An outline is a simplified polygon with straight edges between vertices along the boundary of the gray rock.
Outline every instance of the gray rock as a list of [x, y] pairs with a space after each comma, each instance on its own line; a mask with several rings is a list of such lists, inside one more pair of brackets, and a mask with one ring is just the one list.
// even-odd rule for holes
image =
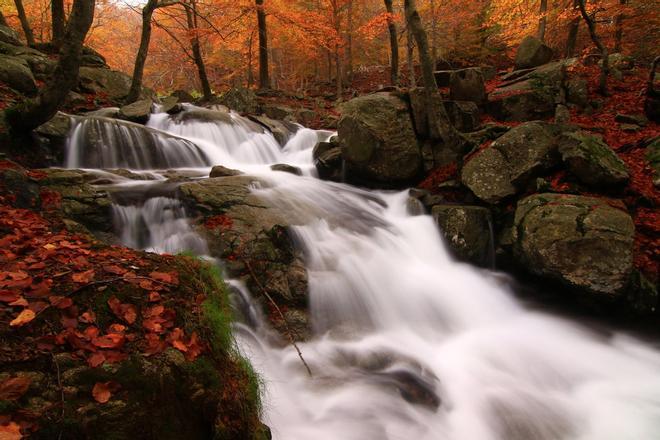
[[145, 99], [143, 100], [139, 100], [130, 104], [121, 107], [118, 116], [121, 119], [137, 123], [144, 124], [149, 120], [153, 103], [150, 99]]
[[649, 122], [645, 115], [641, 114], [624, 114], [618, 113], [615, 117], [615, 121], [624, 124], [632, 124], [640, 126], [646, 126]]
[[263, 113], [268, 117], [272, 119], [279, 120], [292, 120], [294, 113], [294, 109], [286, 106], [278, 105], [263, 105], [262, 108]]
[[503, 154], [495, 148], [488, 148], [479, 153], [468, 162], [464, 166], [461, 173], [461, 181], [480, 199], [488, 203], [496, 203], [510, 196], [514, 195], [517, 191], [511, 182], [508, 169], [509, 164]]
[[253, 115], [249, 115], [248, 118], [253, 121], [262, 126], [272, 133], [277, 141], [282, 147], [285, 146], [288, 141], [298, 130], [299, 126], [292, 123], [281, 120], [275, 120], [263, 115], [259, 116]]
[[438, 87], [449, 87], [450, 83], [451, 73], [452, 75], [453, 70], [441, 70], [439, 71], [435, 71], [434, 74]]
[[0, 42], [18, 46], [24, 45], [21, 41], [18, 33], [11, 28], [7, 26], [0, 26]]
[[559, 150], [563, 160], [568, 166], [572, 173], [578, 177], [584, 183], [595, 186], [607, 186], [624, 184], [630, 178], [625, 164], [607, 144], [600, 137], [584, 132], [575, 132], [562, 135], [559, 141]]
[[177, 98], [178, 102], [183, 103], [192, 103], [195, 99], [190, 93], [184, 90], [179, 89], [174, 91], [174, 92], [170, 95]]
[[486, 93], [483, 75], [480, 68], [467, 68], [453, 71], [450, 78], [450, 99], [454, 101], [470, 101], [478, 104], [483, 104], [486, 100]]
[[329, 142], [320, 142], [313, 148], [313, 157], [316, 168], [320, 178], [326, 180], [336, 181], [338, 182], [342, 180], [342, 154], [336, 137], [332, 137]]
[[232, 88], [217, 99], [218, 103], [222, 104], [239, 113], [256, 113], [258, 109], [257, 95], [255, 93], [252, 89], [242, 88]]
[[79, 71], [79, 87], [80, 91], [88, 93], [105, 93], [110, 100], [117, 102], [121, 100], [127, 96], [129, 92], [131, 84], [131, 78], [124, 73], [112, 70], [102, 67], [81, 67]]
[[59, 111], [52, 119], [35, 129], [35, 132], [39, 135], [49, 138], [55, 138], [64, 140], [68, 135], [72, 125], [72, 118], [68, 115]]
[[475, 206], [445, 205], [437, 205], [432, 207], [432, 214], [453, 253], [461, 260], [484, 266], [488, 265], [492, 260], [491, 250], [492, 246], [490, 229], [491, 215], [487, 208]]
[[536, 67], [547, 63], [551, 61], [553, 56], [553, 52], [551, 48], [546, 45], [539, 39], [528, 35], [521, 43], [517, 51], [515, 61], [515, 69], [518, 70]]
[[588, 84], [586, 80], [582, 78], [572, 78], [566, 82], [567, 95], [566, 98], [568, 104], [572, 104], [581, 108], [586, 108], [589, 104]]
[[625, 287], [633, 267], [632, 253], [633, 249], [634, 225], [631, 217], [625, 210], [610, 206], [607, 200], [589, 197], [553, 194], [537, 194], [519, 201], [515, 214], [514, 225], [515, 256], [529, 272], [558, 280], [583, 291], [602, 295], [605, 299], [620, 296]]
[[35, 95], [38, 91], [33, 74], [26, 61], [16, 57], [4, 55], [0, 55], [0, 81], [4, 82], [10, 87], [21, 93], [31, 96]]
[[178, 112], [183, 111], [183, 107], [179, 103], [179, 99], [175, 96], [169, 96], [162, 99], [160, 111], [164, 113], [173, 114], [180, 113]]
[[393, 94], [382, 92], [356, 98], [342, 105], [341, 110], [342, 115], [339, 122], [338, 133], [343, 158], [346, 162], [347, 177], [351, 180], [374, 184], [402, 185], [419, 175], [422, 163], [421, 153], [406, 102]]
[[301, 176], [303, 171], [299, 168], [291, 165], [285, 164], [275, 164], [270, 166], [271, 170], [276, 171], [285, 172], [296, 175]]
[[649, 143], [646, 148], [645, 158], [649, 163], [654, 170], [654, 174], [653, 183], [656, 188], [660, 187], [660, 137], [657, 137]]
[[212, 169], [209, 176], [211, 178], [219, 177], [223, 177], [238, 176], [244, 174], [244, 173], [238, 170], [228, 168], [220, 165], [215, 165]]
[[[625, 55], [621, 53], [614, 53], [609, 55], [608, 60], [610, 69], [615, 69], [622, 72], [632, 70], [635, 66], [635, 59], [631, 56]], [[602, 61], [600, 61], [598, 66], [602, 66]]]
[[555, 111], [555, 116], [554, 120], [555, 124], [565, 125], [570, 123], [571, 119], [571, 115], [569, 109], [564, 104], [558, 104]]
[[451, 122], [458, 131], [463, 132], [472, 132], [480, 125], [480, 112], [476, 103], [469, 101], [442, 101]]

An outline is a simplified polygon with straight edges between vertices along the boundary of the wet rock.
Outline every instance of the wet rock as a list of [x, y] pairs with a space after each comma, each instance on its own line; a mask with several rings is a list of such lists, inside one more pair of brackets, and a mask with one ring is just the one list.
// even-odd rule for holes
[[153, 102], [149, 99], [145, 99], [143, 100], [139, 100], [133, 103], [121, 107], [118, 116], [121, 119], [141, 124], [145, 124], [150, 118]]
[[174, 91], [171, 95], [172, 96], [177, 98], [179, 103], [192, 103], [195, 99], [190, 93], [184, 90], [179, 89]]
[[339, 182], [342, 180], [342, 162], [343, 162], [341, 149], [339, 146], [337, 138], [333, 137], [327, 142], [320, 142], [313, 148], [313, 157], [316, 168], [320, 178], [325, 180], [329, 180]]
[[238, 170], [232, 169], [219, 165], [213, 167], [210, 173], [209, 177], [213, 178], [218, 177], [226, 177], [242, 175], [244, 173]]
[[175, 96], [169, 96], [162, 99], [162, 104], [159, 111], [170, 114], [175, 114], [183, 111], [183, 106], [179, 103], [179, 99]]
[[584, 132], [575, 132], [562, 135], [559, 141], [559, 150], [563, 160], [568, 166], [572, 173], [585, 183], [594, 186], [609, 186], [623, 184], [630, 178], [625, 164], [607, 144], [600, 137]]
[[290, 107], [278, 105], [263, 105], [262, 108], [263, 113], [269, 118], [282, 121], [285, 120], [293, 120], [294, 110]]
[[462, 171], [461, 178], [464, 184], [478, 197], [482, 200], [489, 203], [496, 203], [522, 190], [530, 179], [555, 165], [558, 161], [556, 140], [546, 124], [538, 122], [528, 122], [512, 129], [497, 139], [491, 146], [468, 161]]
[[339, 122], [338, 135], [343, 157], [346, 162], [347, 180], [379, 186], [384, 184], [394, 186], [404, 184], [417, 176], [421, 169], [422, 157], [406, 102], [392, 93], [381, 92], [353, 99], [341, 106], [342, 115]]
[[79, 71], [79, 90], [88, 93], [105, 93], [111, 101], [118, 102], [127, 96], [131, 85], [131, 78], [124, 73], [112, 70], [102, 67], [81, 67]]
[[72, 118], [68, 115], [62, 112], [58, 112], [52, 119], [38, 127], [35, 131], [38, 134], [50, 138], [64, 139], [67, 137], [72, 125]]
[[35, 95], [38, 91], [33, 74], [26, 61], [16, 57], [4, 55], [0, 55], [0, 81], [5, 83], [10, 87], [21, 93], [31, 96]]
[[480, 130], [475, 131], [468, 133], [466, 133], [463, 135], [475, 145], [480, 145], [489, 140], [494, 140], [498, 138], [510, 130], [510, 126], [494, 123], [485, 123]]
[[578, 289], [610, 299], [621, 295], [633, 268], [632, 253], [633, 249], [634, 227], [632, 219], [623, 206], [613, 208], [607, 200], [589, 197], [553, 194], [537, 194], [518, 201], [514, 223], [514, 250], [517, 259], [527, 270], [535, 274], [558, 280]]
[[515, 69], [518, 70], [536, 67], [547, 63], [551, 61], [553, 56], [553, 52], [551, 48], [544, 44], [540, 39], [531, 36], [527, 36], [521, 43], [517, 50], [515, 61]]
[[483, 75], [480, 68], [468, 68], [454, 71], [451, 75], [450, 80], [450, 99], [454, 101], [470, 101], [480, 105], [486, 101], [486, 93]]
[[248, 118], [262, 126], [272, 133], [277, 141], [282, 147], [285, 146], [288, 141], [298, 130], [299, 126], [289, 122], [271, 119], [270, 117], [260, 115], [262, 116], [249, 115]]
[[17, 32], [11, 28], [7, 26], [0, 26], [0, 42], [9, 44], [19, 46], [23, 45]]
[[218, 103], [222, 104], [239, 113], [256, 113], [258, 109], [258, 105], [257, 96], [252, 89], [242, 88], [232, 88], [216, 99]]
[[231, 116], [228, 112], [201, 108], [195, 108], [172, 115], [173, 120], [180, 122], [193, 121], [202, 122], [217, 123], [232, 124], [233, 122]]
[[276, 171], [285, 172], [296, 175], [301, 176], [303, 171], [299, 168], [291, 165], [285, 164], [275, 164], [270, 166], [271, 170]]
[[475, 206], [445, 205], [435, 205], [432, 209], [432, 215], [453, 253], [458, 259], [482, 266], [490, 265], [492, 259], [491, 248], [493, 246], [491, 234], [491, 214], [487, 208]]

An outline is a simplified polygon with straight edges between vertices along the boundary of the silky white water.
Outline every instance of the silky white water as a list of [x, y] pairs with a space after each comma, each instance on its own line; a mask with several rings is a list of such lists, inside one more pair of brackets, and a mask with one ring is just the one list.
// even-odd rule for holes
[[[282, 149], [270, 135], [233, 114], [233, 122], [178, 121], [164, 114], [153, 115], [149, 125], [188, 141], [204, 153], [204, 167], [220, 164], [249, 172], [267, 183], [256, 193], [306, 223], [291, 230], [305, 254], [309, 278], [309, 301], [314, 337], [299, 346], [314, 375], [310, 378], [292, 346], [271, 345], [270, 331], [253, 306], [247, 324], [236, 326], [237, 342], [264, 380], [264, 420], [277, 440], [348, 440], [415, 439], [479, 440], [617, 440], [628, 439], [651, 440], [660, 438], [660, 352], [653, 346], [622, 334], [598, 334], [569, 321], [527, 309], [515, 300], [501, 276], [452, 261], [430, 216], [411, 216], [406, 209], [407, 192], [389, 193], [363, 190], [314, 178], [311, 151], [319, 136], [311, 130], [300, 129]], [[136, 206], [115, 206], [115, 217], [125, 244], [164, 253], [187, 249], [203, 255], [207, 247], [189, 226], [179, 201], [168, 197], [154, 197]], [[301, 177], [268, 169], [268, 165], [281, 162], [300, 166], [306, 174]], [[239, 283], [233, 282], [249, 303], [249, 293]], [[85, 145], [76, 144], [78, 157], [84, 157]], [[184, 161], [180, 168], [196, 166]]]

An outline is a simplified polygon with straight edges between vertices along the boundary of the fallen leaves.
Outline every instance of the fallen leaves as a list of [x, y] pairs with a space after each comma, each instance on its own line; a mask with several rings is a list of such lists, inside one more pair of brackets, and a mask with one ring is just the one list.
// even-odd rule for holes
[[98, 403], [105, 404], [111, 399], [113, 392], [116, 392], [120, 387], [118, 383], [111, 381], [107, 382], [97, 382], [94, 386], [92, 390], [92, 396]]
[[91, 269], [86, 271], [73, 274], [72, 276], [72, 280], [77, 283], [83, 284], [87, 284], [91, 282], [94, 278], [95, 273], [93, 269]]
[[20, 432], [20, 427], [16, 422], [11, 422], [6, 425], [0, 425], [0, 440], [19, 440], [23, 437]]
[[0, 400], [4, 400], [13, 401], [20, 399], [27, 391], [31, 383], [31, 379], [27, 376], [18, 376], [16, 377], [10, 378], [0, 382]]
[[19, 327], [24, 325], [28, 323], [33, 320], [36, 316], [35, 312], [31, 310], [26, 308], [13, 320], [9, 323], [11, 327]]

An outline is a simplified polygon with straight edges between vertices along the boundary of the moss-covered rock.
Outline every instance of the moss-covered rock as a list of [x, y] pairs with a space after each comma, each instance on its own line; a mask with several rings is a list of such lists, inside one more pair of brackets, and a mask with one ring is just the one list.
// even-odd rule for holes
[[559, 150], [563, 160], [568, 166], [572, 173], [585, 183], [594, 186], [608, 186], [624, 184], [630, 178], [625, 164], [607, 144], [600, 137], [584, 132], [569, 132], [562, 135], [559, 141]]
[[447, 205], [435, 205], [432, 209], [432, 216], [440, 228], [449, 246], [458, 258], [484, 267], [489, 264], [493, 256], [491, 250], [493, 244], [491, 240], [491, 214], [487, 208], [475, 206]]
[[38, 89], [37, 88], [34, 77], [26, 61], [20, 58], [6, 55], [0, 55], [0, 81], [5, 83], [10, 87], [21, 93], [31, 96], [36, 94]]
[[654, 170], [654, 176], [653, 181], [655, 188], [660, 187], [660, 137], [657, 137], [651, 141], [646, 148], [646, 153], [645, 155], [646, 159]]
[[539, 39], [532, 36], [527, 36], [521, 43], [516, 53], [515, 64], [515, 68], [516, 70], [536, 67], [547, 63], [551, 61], [553, 56], [553, 52], [551, 48], [546, 45]]
[[607, 200], [590, 197], [549, 194], [537, 194], [519, 201], [515, 214], [513, 235], [515, 254], [520, 264], [530, 272], [558, 280], [580, 291], [595, 294], [604, 299], [610, 300], [621, 296], [628, 282], [633, 266], [632, 254], [633, 248], [634, 226], [632, 219], [623, 207], [612, 207]]
[[124, 73], [108, 69], [104, 67], [81, 67], [79, 73], [79, 90], [83, 92], [92, 93], [103, 93], [107, 95], [108, 99], [115, 102], [119, 102], [128, 95], [131, 84], [131, 78]]
[[119, 113], [118, 118], [137, 123], [143, 124], [147, 122], [151, 114], [153, 103], [150, 99], [143, 99], [121, 107]]

